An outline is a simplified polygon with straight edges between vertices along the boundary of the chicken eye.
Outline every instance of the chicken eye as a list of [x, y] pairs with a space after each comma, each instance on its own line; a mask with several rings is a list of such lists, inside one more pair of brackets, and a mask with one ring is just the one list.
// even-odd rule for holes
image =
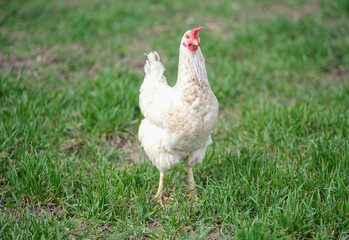
[[187, 34], [186, 37], [188, 40], [190, 38]]

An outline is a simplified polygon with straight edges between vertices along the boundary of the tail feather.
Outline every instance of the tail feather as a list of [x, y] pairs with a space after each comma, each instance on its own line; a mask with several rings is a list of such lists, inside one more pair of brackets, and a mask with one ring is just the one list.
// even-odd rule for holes
[[157, 52], [153, 51], [154, 52], [150, 52], [147, 56], [147, 59], [145, 65], [144, 64], [144, 69], [146, 76], [152, 79], [156, 79], [159, 81], [163, 80], [164, 67], [160, 61], [160, 57]]

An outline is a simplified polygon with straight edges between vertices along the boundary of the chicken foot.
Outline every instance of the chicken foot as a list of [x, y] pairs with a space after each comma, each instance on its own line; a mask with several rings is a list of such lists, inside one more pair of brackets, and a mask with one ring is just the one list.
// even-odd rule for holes
[[163, 187], [165, 172], [160, 172], [160, 177], [158, 190], [156, 194], [152, 199], [153, 202], [157, 200], [160, 204], [163, 208], [164, 206], [164, 201], [169, 200], [173, 201], [174, 200], [173, 198], [164, 196], [163, 191]]

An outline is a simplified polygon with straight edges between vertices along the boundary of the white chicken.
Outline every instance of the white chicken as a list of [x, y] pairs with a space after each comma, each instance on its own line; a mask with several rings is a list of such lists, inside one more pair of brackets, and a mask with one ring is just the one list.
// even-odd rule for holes
[[217, 120], [219, 105], [215, 96], [210, 87], [207, 76], [204, 57], [201, 51], [200, 46], [199, 31], [204, 27], [199, 27], [188, 31], [183, 35], [180, 46], [177, 82], [174, 87], [169, 86], [164, 75], [164, 67], [160, 61], [159, 53], [151, 52], [147, 55], [147, 60], [144, 67], [145, 77], [142, 85], [140, 89], [140, 97], [139, 102], [142, 113], [145, 118], [142, 121], [139, 128], [138, 137], [147, 155], [160, 172], [160, 178], [158, 190], [152, 200], [158, 200], [163, 207], [163, 201], [168, 198], [163, 195], [163, 187], [165, 172], [183, 160], [185, 164], [188, 174], [190, 197], [194, 194], [195, 184], [192, 167], [198, 162], [201, 163], [205, 155], [208, 145], [212, 143], [211, 138], [211, 132]]

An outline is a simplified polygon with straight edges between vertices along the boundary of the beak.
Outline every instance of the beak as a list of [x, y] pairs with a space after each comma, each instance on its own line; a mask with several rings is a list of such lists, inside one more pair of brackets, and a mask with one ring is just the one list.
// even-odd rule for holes
[[192, 42], [193, 45], [198, 46], [199, 44], [198, 40], [194, 39]]

